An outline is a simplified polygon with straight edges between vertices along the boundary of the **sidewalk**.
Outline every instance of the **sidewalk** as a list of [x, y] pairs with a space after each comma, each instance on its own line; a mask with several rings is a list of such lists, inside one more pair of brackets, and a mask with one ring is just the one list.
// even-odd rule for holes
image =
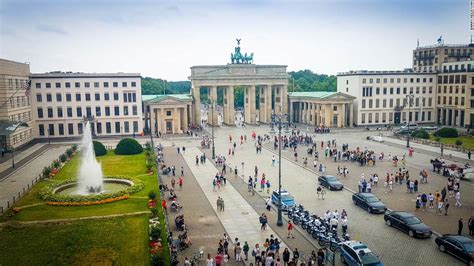
[[[259, 215], [246, 201], [238, 191], [230, 184], [221, 188], [217, 193], [212, 190], [212, 182], [213, 178], [218, 171], [210, 162], [203, 164], [195, 165], [195, 155], [201, 156], [203, 153], [196, 147], [189, 147], [183, 156], [194, 175], [201, 188], [209, 201], [231, 239], [238, 237], [240, 240], [248, 242], [250, 246], [254, 246], [256, 242], [261, 244], [265, 242], [266, 238], [269, 238], [271, 234], [276, 235], [271, 227], [264, 231], [260, 230]], [[225, 200], [225, 212], [217, 212], [216, 200], [219, 195]], [[281, 251], [287, 246], [283, 241], [281, 247]]]
[[[27, 148], [23, 150], [15, 151], [14, 153], [15, 167], [17, 167], [17, 164], [21, 162], [24, 159], [35, 153], [39, 150], [48, 145], [44, 143], [37, 143], [32, 146]], [[6, 153], [5, 156], [0, 159], [1, 163], [0, 164], [0, 173], [1, 173], [12, 167], [12, 153], [10, 152], [11, 153]], [[2, 178], [0, 175], [0, 179]]]

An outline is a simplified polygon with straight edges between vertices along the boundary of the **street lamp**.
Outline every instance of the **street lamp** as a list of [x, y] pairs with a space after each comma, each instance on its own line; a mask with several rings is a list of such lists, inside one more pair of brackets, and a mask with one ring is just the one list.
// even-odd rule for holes
[[214, 103], [211, 99], [210, 103], [211, 105], [211, 132], [212, 138], [211, 136], [212, 142], [212, 157], [213, 161], [215, 159], [215, 155], [214, 132]]
[[411, 94], [406, 95], [406, 100], [407, 100], [406, 104], [408, 105], [408, 117], [407, 130], [408, 128], [407, 142], [406, 147], [410, 147], [409, 140], [410, 142], [410, 119], [411, 121], [410, 117], [411, 113], [410, 111], [413, 104], [414, 94], [410, 93]]
[[279, 183], [278, 192], [279, 196], [278, 207], [278, 211], [277, 226], [281, 226], [283, 225], [282, 216], [282, 210], [281, 191], [281, 187], [282, 189], [281, 182], [281, 150], [282, 142], [281, 138], [282, 124], [282, 120], [283, 118], [287, 118], [287, 114], [281, 114], [279, 115], [275, 114], [273, 115], [272, 116], [272, 123], [277, 121], [278, 125], [278, 150], [279, 166], [279, 170], [278, 179]]

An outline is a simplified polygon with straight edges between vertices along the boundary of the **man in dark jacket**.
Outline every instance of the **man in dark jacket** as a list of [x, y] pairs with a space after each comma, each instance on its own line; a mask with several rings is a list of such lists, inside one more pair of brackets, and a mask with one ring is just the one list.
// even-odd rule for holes
[[462, 235], [463, 225], [463, 218], [461, 217], [458, 221], [458, 235]]

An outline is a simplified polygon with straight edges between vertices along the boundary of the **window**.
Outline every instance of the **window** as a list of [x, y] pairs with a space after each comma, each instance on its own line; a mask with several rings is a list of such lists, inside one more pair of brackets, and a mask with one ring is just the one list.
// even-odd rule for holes
[[56, 95], [56, 100], [57, 102], [61, 102], [62, 100], [62, 94], [58, 93]]
[[72, 108], [71, 107], [67, 107], [67, 117], [72, 117], [73, 116], [72, 112]]
[[106, 133], [110, 134], [111, 132], [111, 122], [106, 122]]
[[73, 135], [74, 133], [74, 127], [72, 123], [68, 123], [68, 133], [69, 135]]
[[110, 116], [110, 107], [106, 106], [105, 109], [105, 116]]
[[47, 98], [47, 102], [52, 102], [52, 96], [49, 92], [47, 95], [46, 93]]
[[[169, 111], [166, 111], [166, 115], [168, 116], [171, 116], [171, 111], [167, 110]], [[365, 100], [363, 100], [363, 109], [365, 104], [365, 102], [364, 104]]]
[[39, 124], [38, 126], [39, 134], [40, 136], [44, 136], [45, 134], [44, 126], [43, 124]]
[[57, 107], [57, 111], [58, 117], [63, 117], [63, 111], [62, 107]]
[[333, 106], [333, 111], [337, 111], [337, 106], [335, 106], [337, 105]]
[[375, 104], [375, 108], [379, 108], [380, 102], [380, 100], [378, 99], [376, 99]]
[[53, 108], [52, 107], [48, 107], [47, 110], [47, 112], [48, 118], [52, 118], [53, 116]]
[[137, 121], [133, 121], [133, 132], [138, 132], [138, 122]]
[[81, 94], [80, 93], [76, 93], [76, 101], [79, 101], [80, 103], [81, 99]]
[[119, 116], [120, 115], [119, 110], [119, 106], [115, 106], [114, 109], [114, 114], [115, 116]]
[[38, 102], [42, 102], [42, 94], [38, 93], [36, 95], [36, 101]]
[[104, 100], [109, 101], [110, 100], [109, 93], [104, 93]]
[[113, 87], [118, 87], [118, 82], [113, 82]]
[[54, 124], [49, 124], [48, 127], [48, 136], [53, 136], [55, 135], [54, 128]]
[[103, 87], [108, 88], [109, 87], [109, 83], [108, 82], [104, 82], [103, 85]]
[[66, 82], [65, 85], [66, 88], [70, 88], [71, 87], [71, 83], [70, 82]]
[[371, 99], [369, 99], [369, 105], [368, 103], [370, 109], [371, 108], [373, 107], [373, 100]]
[[82, 117], [82, 108], [81, 107], [77, 107], [76, 109], [77, 115], [77, 117]]
[[41, 89], [41, 83], [35, 83], [35, 88], [39, 89], [40, 87]]
[[55, 85], [56, 88], [61, 88], [61, 83], [60, 82], [56, 82]]
[[81, 121], [79, 124], [78, 122], [78, 134], [82, 135], [83, 133], [83, 125]]
[[460, 100], [460, 105], [463, 106], [464, 106], [464, 97], [461, 97]]
[[383, 94], [386, 95], [387, 93], [387, 88], [383, 88]]
[[100, 101], [100, 94], [99, 93], [95, 93], [95, 99], [96, 101]]
[[127, 93], [124, 92], [123, 94], [123, 98], [124, 102], [128, 102]]
[[[362, 108], [366, 108], [366, 101], [364, 98], [362, 101]], [[171, 115], [171, 112], [169, 111], [167, 111], [167, 113], [168, 116]], [[169, 115], [168, 113], [169, 112]]]
[[58, 131], [59, 135], [64, 135], [64, 125], [62, 124], [58, 124]]
[[129, 133], [130, 132], [129, 127], [129, 123], [130, 122], [126, 121], [124, 123], [124, 131], [125, 133]]
[[121, 132], [120, 123], [121, 122], [115, 122], [115, 133], [120, 133]]
[[[90, 82], [85, 82], [84, 84], [85, 88], [89, 88], [90, 86]], [[82, 133], [81, 132], [81, 134], [82, 134]]]
[[365, 124], [365, 118], [366, 114], [364, 113], [362, 114], [361, 115], [361, 123], [364, 124]]
[[117, 93], [112, 94], [114, 95], [114, 100], [117, 101], [119, 100], [119, 94]]
[[101, 122], [97, 122], [96, 125], [96, 133], [98, 134], [102, 134], [102, 124]]
[[128, 86], [127, 82], [122, 82], [122, 87], [127, 87]]
[[387, 100], [385, 99], [383, 99], [382, 106], [383, 108], [387, 108], [386, 107]]
[[393, 95], [394, 90], [392, 89], [394, 88], [390, 88], [390, 95]]
[[393, 99], [390, 99], [389, 102], [389, 108], [393, 108]]
[[135, 105], [133, 106], [132, 107], [132, 115], [136, 116], [137, 114], [137, 106]]
[[90, 101], [91, 99], [90, 93], [86, 93], [85, 95], [85, 99], [86, 101]]
[[40, 107], [38, 107], [37, 110], [37, 114], [38, 118], [43, 118], [43, 109]]
[[51, 83], [46, 83], [46, 88], [51, 88]]
[[400, 88], [396, 88], [396, 94], [400, 94]]
[[99, 82], [94, 82], [94, 87], [97, 88], [99, 87]]
[[131, 87], [136, 87], [136, 82], [131, 82]]
[[100, 117], [101, 115], [101, 110], [100, 106], [96, 106], [95, 109], [95, 113], [97, 117]]
[[127, 116], [129, 115], [129, 111], [128, 106], [124, 106], [123, 109], [124, 109], [123, 112], [124, 115]]
[[380, 93], [380, 88], [376, 88], [376, 95], [379, 95]]
[[92, 107], [86, 107], [86, 116], [88, 117], [92, 117], [91, 108]]
[[80, 88], [80, 82], [75, 82], [75, 88]]

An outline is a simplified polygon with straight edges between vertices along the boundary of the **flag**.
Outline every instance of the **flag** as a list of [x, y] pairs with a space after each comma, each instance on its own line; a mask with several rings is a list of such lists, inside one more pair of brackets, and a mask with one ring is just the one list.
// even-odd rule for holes
[[25, 96], [29, 96], [31, 89], [31, 80], [27, 80], [24, 84], [23, 88], [25, 89]]
[[440, 44], [442, 43], [442, 34], [438, 39], [437, 41], [439, 45]]

